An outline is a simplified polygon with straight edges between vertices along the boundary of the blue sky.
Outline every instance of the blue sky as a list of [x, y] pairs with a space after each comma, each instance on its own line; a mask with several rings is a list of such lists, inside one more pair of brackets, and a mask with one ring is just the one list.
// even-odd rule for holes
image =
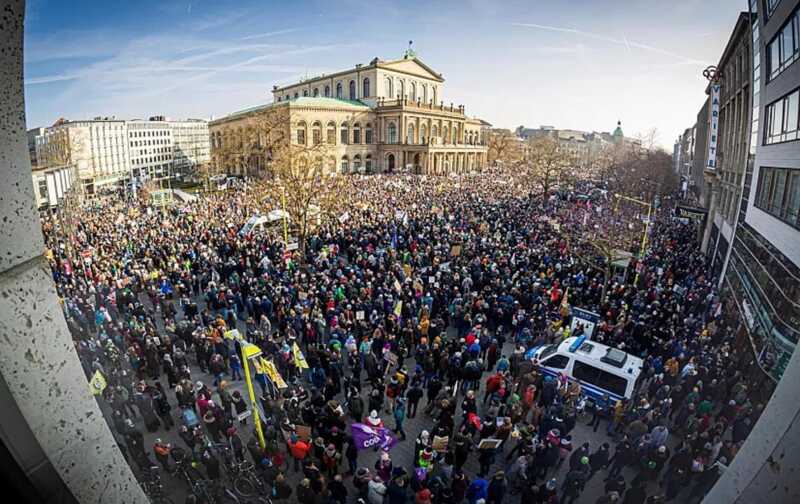
[[704, 97], [703, 67], [717, 62], [745, 0], [536, 0], [386, 1], [382, 0], [288, 1], [137, 1], [28, 0], [25, 57], [27, 119], [29, 127], [48, 125], [60, 117], [79, 119], [101, 115], [134, 118], [162, 114], [173, 118], [214, 117], [271, 100], [271, 85], [289, 83], [299, 78], [348, 68], [377, 56], [389, 60], [400, 56], [411, 39], [421, 59], [445, 77], [444, 102], [465, 105], [468, 114], [478, 116], [500, 127], [552, 125], [562, 128], [610, 131], [619, 118], [628, 136], [657, 127], [660, 144], [667, 146], [693, 121]]

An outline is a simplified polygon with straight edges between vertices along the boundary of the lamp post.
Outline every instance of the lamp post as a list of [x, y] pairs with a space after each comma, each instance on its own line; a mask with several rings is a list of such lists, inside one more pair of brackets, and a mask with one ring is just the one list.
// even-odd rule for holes
[[[647, 207], [647, 217], [645, 222], [645, 226], [640, 246], [640, 252], [639, 250], [640, 259], [639, 263], [641, 264], [641, 261], [644, 257], [646, 247], [650, 222], [652, 211], [652, 203], [643, 201], [638, 199], [618, 194], [613, 195], [618, 198], [627, 200]], [[636, 273], [634, 281], [634, 286], [638, 285], [638, 282], [640, 274], [640, 267], [637, 263]]]

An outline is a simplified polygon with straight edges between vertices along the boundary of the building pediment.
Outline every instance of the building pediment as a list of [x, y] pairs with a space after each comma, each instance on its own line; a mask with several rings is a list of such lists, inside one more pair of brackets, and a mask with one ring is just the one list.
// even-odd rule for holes
[[390, 61], [381, 61], [376, 64], [377, 67], [418, 76], [424, 78], [441, 82], [444, 82], [443, 76], [433, 70], [417, 58], [409, 58]]

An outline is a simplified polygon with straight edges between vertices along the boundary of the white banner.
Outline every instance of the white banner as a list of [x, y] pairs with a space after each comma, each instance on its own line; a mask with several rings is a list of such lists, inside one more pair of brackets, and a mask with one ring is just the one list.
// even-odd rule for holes
[[706, 169], [716, 170], [716, 160], [718, 136], [718, 127], [720, 107], [720, 83], [712, 83], [710, 87], [710, 100], [711, 98], [708, 144], [708, 152]]

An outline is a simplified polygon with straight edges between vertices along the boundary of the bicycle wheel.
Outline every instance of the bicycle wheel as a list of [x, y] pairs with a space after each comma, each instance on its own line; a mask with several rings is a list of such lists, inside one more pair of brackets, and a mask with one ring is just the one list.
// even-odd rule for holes
[[253, 481], [245, 476], [237, 476], [233, 483], [233, 487], [238, 494], [244, 497], [249, 497], [254, 496], [257, 492], [256, 486]]

